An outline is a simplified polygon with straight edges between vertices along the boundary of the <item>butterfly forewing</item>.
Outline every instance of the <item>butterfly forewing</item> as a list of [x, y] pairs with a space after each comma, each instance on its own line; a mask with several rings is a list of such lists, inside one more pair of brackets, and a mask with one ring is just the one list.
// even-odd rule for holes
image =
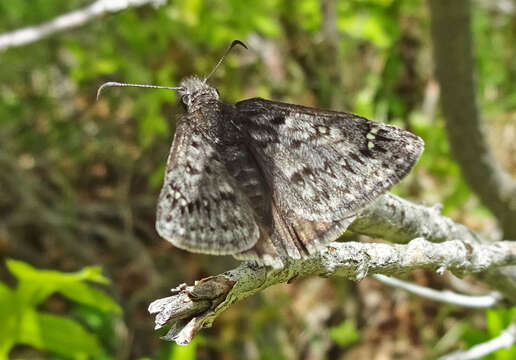
[[244, 195], [226, 169], [213, 142], [203, 134], [194, 129], [186, 116], [177, 127], [166, 169], [164, 184], [160, 194], [157, 210], [156, 229], [161, 236], [180, 248], [194, 252], [222, 255], [239, 253], [252, 247], [259, 239], [259, 229], [255, 222], [248, 198]]
[[290, 211], [310, 221], [330, 222], [348, 217], [396, 184], [414, 165], [423, 149], [423, 140], [409, 132], [386, 124], [376, 123], [352, 114], [317, 109], [254, 98], [237, 103], [238, 118], [233, 121], [239, 129], [248, 136], [251, 148], [278, 203], [285, 213]]

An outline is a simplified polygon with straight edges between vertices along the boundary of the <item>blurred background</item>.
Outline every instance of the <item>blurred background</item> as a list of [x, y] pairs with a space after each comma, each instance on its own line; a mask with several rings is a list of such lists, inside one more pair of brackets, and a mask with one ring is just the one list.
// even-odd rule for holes
[[[443, 204], [443, 213], [494, 240], [502, 234], [496, 218], [471, 190], [451, 154], [444, 121], [439, 106], [439, 84], [434, 75], [429, 3], [415, 0], [263, 0], [259, 1], [169, 0], [113, 12], [29, 44], [0, 51], [0, 327], [0, 358], [70, 359], [426, 359], [489, 339], [500, 331], [515, 310], [472, 311], [417, 298], [367, 279], [357, 284], [341, 279], [310, 278], [274, 287], [232, 307], [187, 348], [161, 341], [146, 308], [153, 299], [168, 296], [170, 288], [233, 268], [238, 264], [233, 258], [185, 253], [159, 238], [154, 229], [155, 206], [180, 107], [173, 91], [111, 88], [96, 102], [96, 90], [106, 80], [177, 86], [183, 77], [208, 74], [232, 40], [241, 39], [250, 49], [236, 48], [210, 80], [224, 100], [233, 102], [257, 96], [275, 100], [350, 112], [411, 130], [425, 139], [426, 149], [416, 168], [392, 192], [421, 204]], [[509, 173], [516, 174], [516, 3], [509, 0], [460, 2], [470, 11], [477, 98], [492, 155]], [[0, 1], [0, 34], [38, 24], [92, 4], [93, 0]], [[416, 270], [404, 278], [436, 289], [464, 284], [457, 279]], [[516, 351], [505, 350], [492, 359], [515, 359]], [[482, 291], [482, 284], [466, 285]], [[351, 233], [343, 238], [357, 240]]]

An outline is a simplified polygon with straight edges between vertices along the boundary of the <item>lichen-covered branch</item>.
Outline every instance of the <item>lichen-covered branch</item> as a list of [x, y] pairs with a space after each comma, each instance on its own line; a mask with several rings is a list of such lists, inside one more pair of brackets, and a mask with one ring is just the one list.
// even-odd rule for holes
[[354, 222], [350, 225], [349, 229], [354, 232], [372, 237], [376, 237], [398, 243], [406, 243], [411, 240], [418, 237], [422, 237], [432, 242], [441, 242], [454, 239], [459, 239], [476, 242], [481, 242], [482, 240], [477, 234], [470, 230], [464, 225], [455, 223], [449, 218], [440, 214], [441, 208], [439, 205], [429, 207], [413, 203], [391, 194], [387, 193], [379, 198], [359, 214]]
[[58, 32], [80, 26], [107, 13], [117, 12], [127, 8], [151, 4], [156, 7], [164, 4], [167, 0], [98, 0], [88, 6], [59, 16], [50, 21], [36, 26], [32, 26], [6, 33], [0, 34], [0, 52], [9, 48], [20, 46], [37, 41], [43, 38]]
[[257, 266], [252, 263], [245, 263], [235, 269], [220, 275], [201, 280], [192, 286], [181, 285], [175, 289], [172, 296], [152, 302], [148, 310], [156, 316], [156, 328], [160, 328], [168, 322], [172, 323], [172, 327], [164, 338], [180, 344], [188, 344], [199, 329], [210, 326], [216, 317], [234, 303], [270, 286], [308, 276], [339, 276], [355, 280], [361, 280], [367, 275], [379, 273], [390, 275], [403, 273], [417, 268], [432, 269], [441, 272], [448, 270], [458, 275], [484, 272], [491, 268], [516, 264], [516, 243], [509, 241], [498, 242], [486, 245], [462, 240], [451, 240], [438, 244], [430, 242], [422, 238], [417, 238], [405, 244], [359, 243], [361, 242], [333, 243], [314, 256], [304, 259], [290, 261], [283, 269], [277, 270]]
[[328, 276], [340, 276], [358, 280], [370, 274], [380, 273], [387, 275], [399, 274], [417, 268], [435, 269], [440, 272], [449, 270], [457, 274], [475, 273], [510, 300], [516, 303], [516, 266], [502, 266], [516, 264], [516, 242], [487, 242], [466, 227], [441, 215], [439, 206], [427, 207], [411, 203], [391, 194], [385, 194], [360, 213], [349, 228], [355, 232], [396, 242], [407, 243], [409, 239], [414, 239], [407, 244], [393, 245], [370, 243], [333, 243], [316, 256], [301, 260], [291, 261], [282, 270], [273, 270], [247, 263], [229, 272], [202, 280], [191, 286], [184, 284], [175, 289], [171, 297], [154, 301], [148, 310], [156, 316], [156, 327], [159, 328], [170, 322], [172, 326], [165, 338], [186, 345], [200, 328], [210, 326], [216, 317], [235, 302], [275, 284], [301, 277], [317, 275]]

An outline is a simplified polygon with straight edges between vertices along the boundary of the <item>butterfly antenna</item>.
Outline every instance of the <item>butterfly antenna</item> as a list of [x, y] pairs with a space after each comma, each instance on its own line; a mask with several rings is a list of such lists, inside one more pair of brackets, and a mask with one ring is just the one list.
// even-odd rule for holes
[[134, 87], [147, 88], [160, 89], [175, 90], [179, 90], [183, 88], [181, 87], [174, 87], [162, 86], [143, 84], [119, 83], [121, 82], [106, 82], [99, 87], [97, 93], [97, 100], [98, 100], [103, 90], [108, 87]]
[[206, 82], [215, 72], [221, 64], [222, 63], [224, 59], [229, 53], [236, 45], [240, 45], [246, 49], [248, 49], [248, 48], [242, 41], [238, 40], [234, 40], [228, 47], [223, 55], [214, 67], [212, 71], [205, 78], [203, 82], [206, 83]]

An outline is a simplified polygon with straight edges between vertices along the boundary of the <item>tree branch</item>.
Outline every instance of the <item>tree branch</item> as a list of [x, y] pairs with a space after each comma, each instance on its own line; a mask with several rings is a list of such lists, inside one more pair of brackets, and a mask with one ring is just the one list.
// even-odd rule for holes
[[164, 4], [167, 0], [98, 0], [86, 7], [59, 16], [48, 22], [35, 26], [25, 28], [2, 34], [0, 34], [0, 52], [12, 47], [22, 46], [29, 43], [34, 42], [58, 32], [80, 26], [87, 22], [104, 15], [107, 13], [117, 12], [130, 7], [135, 7], [149, 4], [158, 7]]
[[180, 344], [188, 344], [200, 328], [209, 327], [217, 316], [237, 301], [275, 284], [310, 275], [329, 276], [333, 275], [359, 280], [368, 275], [378, 273], [389, 275], [399, 274], [417, 268], [435, 269], [440, 273], [449, 270], [458, 275], [475, 273], [511, 301], [516, 303], [516, 266], [505, 266], [516, 263], [516, 241], [488, 242], [465, 227], [440, 214], [440, 206], [427, 207], [415, 204], [391, 194], [384, 194], [360, 213], [350, 227], [352, 231], [371, 236], [381, 235], [388, 240], [406, 243], [409, 238], [418, 238], [406, 244], [392, 245], [376, 243], [332, 243], [318, 254], [308, 258], [289, 262], [283, 269], [274, 270], [246, 263], [226, 273], [198, 281], [193, 286], [181, 285], [174, 289], [171, 297], [154, 301], [149, 307], [149, 312], [156, 315], [156, 329], [170, 322], [173, 326], [164, 338]]
[[441, 206], [437, 205], [430, 207], [416, 204], [389, 193], [387, 193], [379, 198], [373, 203], [362, 211], [354, 222], [350, 225], [349, 229], [354, 232], [372, 237], [382, 238], [389, 241], [399, 243], [406, 243], [411, 240], [418, 237], [422, 237], [432, 242], [442, 242], [447, 240], [458, 239], [475, 242], [484, 242], [479, 236], [464, 225], [455, 223], [449, 218], [441, 215]]
[[435, 269], [439, 272], [449, 270], [459, 275], [470, 273], [477, 274], [511, 301], [516, 302], [516, 267], [503, 265], [516, 264], [516, 242], [487, 242], [464, 226], [456, 223], [440, 214], [440, 206], [427, 207], [411, 203], [391, 194], [385, 194], [360, 213], [350, 227], [352, 231], [371, 236], [381, 235], [388, 240], [406, 243], [408, 238], [419, 238], [402, 245], [392, 245], [373, 243], [333, 243], [317, 255], [309, 258], [290, 262], [282, 270], [273, 270], [246, 263], [235, 269], [220, 275], [201, 280], [192, 286], [181, 285], [175, 289], [172, 296], [152, 302], [148, 310], [156, 316], [156, 328], [160, 328], [167, 323], [173, 324], [165, 338], [186, 345], [200, 328], [210, 326], [216, 317], [235, 302], [274, 284], [309, 275], [338, 276], [359, 280], [369, 274], [380, 273], [387, 275], [399, 274], [417, 268]]
[[473, 347], [467, 351], [462, 352], [458, 352], [448, 355], [439, 358], [439, 360], [470, 360], [479, 359], [492, 353], [500, 349], [505, 348], [509, 348], [513, 346], [516, 342], [516, 322], [514, 322], [497, 337], [490, 340], [484, 343], [477, 345]]
[[504, 237], [516, 239], [516, 182], [496, 161], [489, 150], [482, 126], [481, 115], [478, 108], [474, 80], [474, 63], [472, 48], [470, 4], [470, 0], [429, 0], [431, 19], [431, 32], [434, 50], [435, 71], [441, 90], [441, 104], [452, 153], [459, 165], [466, 181], [481, 200], [484, 205], [489, 208], [499, 221], [504, 232]]
[[304, 259], [290, 261], [283, 269], [276, 270], [257, 266], [250, 262], [244, 263], [235, 269], [222, 274], [204, 279], [191, 286], [181, 285], [173, 290], [174, 294], [170, 297], [155, 301], [149, 307], [149, 312], [156, 315], [156, 328], [160, 328], [170, 321], [172, 327], [164, 338], [180, 344], [188, 344], [199, 329], [210, 326], [217, 317], [234, 303], [275, 284], [291, 281], [296, 278], [311, 276], [339, 276], [354, 280], [361, 280], [367, 275], [379, 273], [392, 275], [407, 272], [417, 268], [435, 269], [439, 272], [449, 270], [459, 275], [483, 272], [491, 268], [516, 264], [516, 242], [507, 241], [486, 245], [475, 244], [467, 241], [453, 240], [438, 244], [419, 238], [402, 245], [392, 245], [377, 243], [362, 243], [358, 242], [332, 243], [314, 256]]
[[500, 302], [501, 298], [501, 294], [497, 292], [493, 292], [487, 295], [481, 296], [471, 296], [460, 294], [447, 290], [441, 291], [418, 285], [398, 279], [380, 274], [372, 275], [372, 278], [386, 285], [404, 290], [413, 294], [432, 300], [460, 306], [474, 308], [491, 308], [497, 306]]

